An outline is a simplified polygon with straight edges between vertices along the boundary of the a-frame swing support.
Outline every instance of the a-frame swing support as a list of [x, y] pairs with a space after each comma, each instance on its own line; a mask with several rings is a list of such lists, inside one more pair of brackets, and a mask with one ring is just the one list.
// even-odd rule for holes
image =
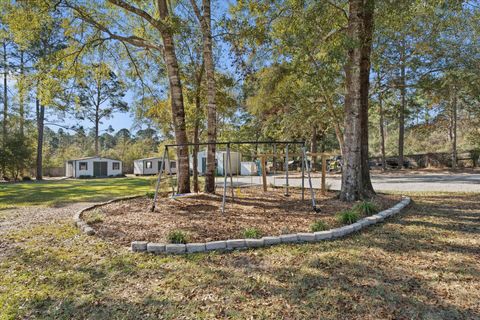
[[[287, 182], [285, 195], [288, 195], [288, 145], [291, 144], [301, 145], [303, 151], [301, 155], [302, 159], [302, 182], [301, 186], [302, 192], [302, 199], [304, 199], [304, 174], [306, 168], [312, 202], [313, 210], [317, 212], [321, 211], [316, 207], [315, 196], [313, 189], [310, 172], [312, 168], [308, 165], [305, 142], [295, 141], [236, 141], [234, 142], [197, 143], [173, 144], [165, 145], [160, 172], [159, 171], [155, 189], [155, 193], [151, 209], [152, 213], [155, 210], [158, 199], [158, 195], [162, 179], [166, 166], [165, 161], [169, 160], [168, 147], [191, 146], [195, 146], [215, 144], [216, 145], [226, 145], [226, 152], [224, 156], [224, 186], [221, 211], [224, 212], [226, 201], [227, 175], [230, 175], [230, 186], [232, 189], [232, 200], [234, 197], [232, 170], [230, 150], [232, 144], [250, 144], [254, 145], [265, 144], [274, 146], [274, 156], [276, 156], [276, 144], [285, 144], [287, 152], [286, 157]], [[266, 184], [266, 158], [264, 154], [261, 158], [262, 162], [262, 174], [264, 181], [264, 187]], [[172, 179], [171, 181], [172, 195], [175, 195], [175, 190]], [[169, 170], [170, 180], [172, 177], [172, 172], [169, 162]]]

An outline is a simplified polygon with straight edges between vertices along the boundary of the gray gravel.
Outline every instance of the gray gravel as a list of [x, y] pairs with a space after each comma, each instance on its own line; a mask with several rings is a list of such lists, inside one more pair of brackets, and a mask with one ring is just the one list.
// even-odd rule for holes
[[[480, 173], [430, 173], [407, 172], [403, 173], [389, 174], [372, 173], [372, 183], [376, 191], [423, 192], [480, 192]], [[240, 176], [242, 177], [233, 177], [234, 185], [245, 186], [252, 184], [261, 185], [261, 177], [257, 176], [251, 177]], [[341, 184], [341, 178], [339, 174], [327, 175], [326, 184], [332, 190], [340, 190]], [[267, 185], [274, 184], [279, 187], [286, 183], [284, 176], [277, 175], [276, 177], [270, 176], [267, 177]], [[301, 180], [298, 174], [290, 176], [289, 182], [290, 186], [301, 187]], [[317, 173], [312, 179], [313, 188], [320, 188], [321, 182], [321, 177]], [[223, 180], [217, 179], [217, 186], [223, 186]], [[309, 185], [306, 178], [305, 186]]]

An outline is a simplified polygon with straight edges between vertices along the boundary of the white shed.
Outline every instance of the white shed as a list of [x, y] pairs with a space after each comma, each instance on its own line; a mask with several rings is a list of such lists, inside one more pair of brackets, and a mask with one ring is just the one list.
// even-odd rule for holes
[[123, 174], [122, 163], [120, 160], [98, 157], [86, 157], [84, 158], [74, 159], [66, 161], [66, 176], [75, 178], [90, 177], [110, 177], [119, 176]]
[[249, 162], [241, 162], [241, 175], [243, 176], [247, 176], [258, 175], [258, 167], [256, 163], [256, 162], [251, 161]]
[[[226, 167], [227, 153], [226, 151], [216, 151], [216, 171], [217, 175], [224, 175], [224, 168]], [[233, 175], [240, 175], [241, 153], [237, 152], [230, 151], [231, 163], [231, 170]], [[204, 175], [206, 171], [206, 167], [207, 153], [204, 151], [198, 153], [197, 162], [197, 169], [200, 175]], [[189, 160], [190, 168], [193, 168], [193, 159], [191, 155]]]
[[[151, 158], [138, 159], [134, 161], [134, 175], [155, 175], [159, 173], [162, 165], [163, 157], [149, 157]], [[168, 173], [171, 171], [175, 175], [177, 168], [177, 160], [171, 160], [165, 163], [165, 172]]]

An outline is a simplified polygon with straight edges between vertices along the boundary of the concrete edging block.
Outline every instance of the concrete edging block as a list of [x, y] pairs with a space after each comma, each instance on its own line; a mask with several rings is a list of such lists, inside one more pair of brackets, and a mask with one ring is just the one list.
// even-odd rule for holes
[[266, 244], [264, 244], [264, 239], [262, 238], [260, 239], [245, 239], [246, 245], [247, 247], [252, 248], [262, 247]]
[[279, 244], [281, 243], [281, 241], [280, 237], [276, 236], [265, 236], [267, 237], [262, 237], [263, 241], [264, 239], [264, 245], [267, 246]]
[[225, 240], [221, 240], [223, 241], [216, 241], [206, 242], [205, 246], [207, 251], [218, 250], [225, 250], [227, 246]]
[[316, 242], [317, 241], [331, 239], [333, 236], [333, 234], [331, 230], [326, 230], [328, 231], [324, 231], [314, 232]]
[[148, 243], [147, 246], [147, 252], [153, 253], [155, 254], [164, 253], [165, 251], [165, 244], [161, 243]]
[[177, 254], [181, 254], [186, 252], [186, 245], [184, 244], [167, 244], [165, 247], [165, 251], [166, 253]]
[[205, 252], [206, 250], [206, 244], [204, 243], [187, 243], [186, 246], [186, 250], [188, 253], [192, 253]]
[[244, 248], [246, 247], [246, 243], [245, 239], [228, 239], [230, 240], [226, 240], [226, 243], [227, 249], [237, 249]]
[[315, 235], [314, 233], [297, 233], [297, 235], [298, 241], [303, 242], [314, 242], [316, 240]]
[[131, 243], [131, 250], [134, 252], [143, 252], [147, 250], [147, 241], [134, 241], [132, 242]]
[[279, 236], [282, 243], [294, 243], [298, 242], [298, 239], [297, 234], [284, 234]]

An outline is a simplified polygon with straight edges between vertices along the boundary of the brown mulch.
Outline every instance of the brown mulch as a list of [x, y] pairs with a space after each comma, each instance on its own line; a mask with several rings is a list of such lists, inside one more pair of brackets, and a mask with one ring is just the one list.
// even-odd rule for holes
[[[319, 219], [332, 228], [340, 225], [336, 218], [336, 213], [350, 208], [355, 204], [339, 201], [336, 192], [330, 192], [322, 197], [318, 191], [316, 197], [318, 206], [322, 209], [322, 213], [315, 213], [312, 208], [308, 189], [305, 194], [305, 200], [301, 201], [301, 192], [297, 189], [292, 189], [289, 198], [283, 195], [284, 190], [279, 188], [271, 190], [265, 193], [257, 187], [234, 190], [235, 200], [228, 198], [225, 213], [221, 214], [222, 190], [215, 195], [201, 194], [186, 197], [168, 198], [159, 198], [155, 212], [150, 212], [152, 200], [145, 197], [113, 203], [84, 213], [84, 219], [90, 221], [98, 236], [113, 242], [125, 245], [129, 245], [131, 241], [167, 242], [167, 235], [174, 230], [181, 230], [187, 233], [189, 242], [201, 242], [243, 237], [243, 231], [248, 228], [256, 228], [264, 235], [276, 235], [295, 232], [310, 232], [310, 225]], [[380, 210], [393, 206], [401, 196], [379, 194], [372, 200]]]

